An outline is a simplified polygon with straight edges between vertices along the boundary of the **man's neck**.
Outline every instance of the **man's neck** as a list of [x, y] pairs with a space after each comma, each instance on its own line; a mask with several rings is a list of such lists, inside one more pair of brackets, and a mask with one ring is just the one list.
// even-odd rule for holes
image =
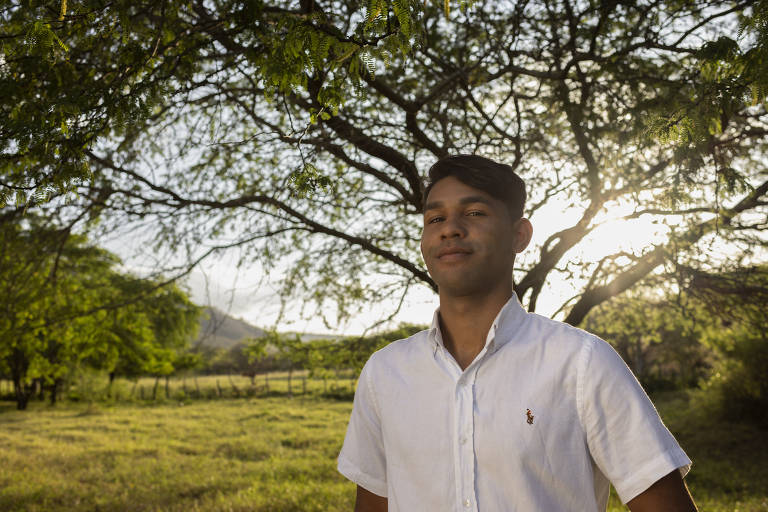
[[462, 370], [466, 369], [484, 347], [488, 333], [495, 317], [512, 295], [512, 288], [480, 297], [452, 297], [440, 296], [440, 327], [444, 345], [454, 358]]

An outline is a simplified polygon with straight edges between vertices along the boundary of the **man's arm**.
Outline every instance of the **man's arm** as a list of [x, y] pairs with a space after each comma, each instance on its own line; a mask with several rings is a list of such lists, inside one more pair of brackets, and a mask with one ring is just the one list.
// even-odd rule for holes
[[628, 502], [627, 505], [632, 512], [653, 512], [657, 511], [674, 512], [697, 512], [697, 509], [687, 488], [678, 470], [676, 469], [653, 484], [647, 489]]
[[358, 485], [357, 487], [356, 502], [354, 512], [387, 512], [387, 498], [379, 496]]

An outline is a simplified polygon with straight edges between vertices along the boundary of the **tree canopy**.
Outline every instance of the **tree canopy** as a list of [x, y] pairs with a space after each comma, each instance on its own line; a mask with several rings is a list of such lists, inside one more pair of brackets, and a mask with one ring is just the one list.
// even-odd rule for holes
[[0, 374], [13, 380], [17, 408], [24, 409], [32, 392], [34, 380], [50, 390], [54, 402], [59, 385], [83, 369], [90, 368], [130, 377], [149, 374], [166, 375], [170, 373], [197, 327], [200, 309], [189, 301], [185, 293], [173, 284], [164, 286], [115, 271], [118, 258], [104, 250], [89, 244], [84, 236], [73, 234], [28, 215], [19, 222], [0, 222]]
[[[526, 214], [546, 232], [522, 258], [515, 289], [527, 307], [534, 311], [554, 279], [573, 283], [573, 296], [562, 301], [563, 319], [577, 325], [591, 309], [662, 269], [692, 268], [703, 274], [765, 261], [768, 172], [766, 168], [765, 41], [766, 2], [665, 1], [661, 2], [472, 2], [447, 12], [442, 2], [275, 1], [270, 3], [235, 0], [164, 1], [160, 2], [81, 2], [60, 13], [60, 3], [5, 8], [0, 86], [2, 91], [2, 186], [28, 208], [70, 187], [78, 194], [67, 203], [73, 219], [86, 208], [105, 231], [127, 226], [153, 230], [160, 245], [181, 252], [190, 266], [212, 253], [240, 246], [244, 258], [281, 277], [283, 298], [313, 301], [321, 311], [332, 303], [343, 317], [362, 304], [388, 299], [398, 303], [414, 285], [435, 288], [418, 255], [424, 172], [435, 159], [454, 153], [475, 153], [506, 161], [528, 182], [530, 199]], [[611, 246], [600, 232], [615, 217], [628, 221], [624, 233], [630, 241], [638, 219], [653, 218], [659, 229], [654, 238], [634, 248]]]

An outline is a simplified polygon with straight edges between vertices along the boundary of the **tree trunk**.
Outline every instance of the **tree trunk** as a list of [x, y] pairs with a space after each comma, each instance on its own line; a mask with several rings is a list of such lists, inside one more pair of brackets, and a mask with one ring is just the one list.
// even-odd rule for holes
[[111, 398], [112, 397], [112, 393], [113, 383], [115, 379], [115, 373], [113, 370], [111, 373], [110, 371], [108, 375], [109, 377], [107, 391], [107, 398]]
[[37, 398], [41, 401], [45, 401], [44, 390], [44, 382], [42, 378], [34, 379], [33, 384], [34, 394], [37, 394]]
[[29, 393], [27, 387], [23, 385], [20, 378], [14, 376], [13, 381], [14, 387], [15, 401], [16, 399], [17, 410], [25, 410], [27, 407], [29, 399]]
[[160, 377], [158, 376], [157, 376], [153, 387], [152, 398], [153, 401], [156, 400], [157, 391], [159, 384]]
[[26, 410], [30, 396], [30, 391], [29, 386], [24, 385], [23, 381], [28, 369], [28, 363], [19, 350], [14, 350], [11, 360], [11, 374], [14, 390], [14, 394], [17, 407], [17, 410]]
[[646, 375], [645, 353], [642, 344], [642, 340], [638, 337], [635, 342], [635, 371], [638, 379], [643, 379]]
[[165, 395], [166, 399], [170, 398], [169, 383], [169, 376], [166, 375], [165, 378]]
[[61, 382], [60, 379], [55, 379], [51, 386], [50, 393], [50, 405], [53, 406], [56, 404], [58, 391]]

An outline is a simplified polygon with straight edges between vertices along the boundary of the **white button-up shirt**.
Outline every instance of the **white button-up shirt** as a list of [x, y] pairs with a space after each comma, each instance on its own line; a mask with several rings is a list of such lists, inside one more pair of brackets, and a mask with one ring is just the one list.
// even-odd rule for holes
[[338, 460], [338, 470], [355, 483], [380, 496], [388, 497], [388, 510], [409, 512], [458, 511], [510, 512], [605, 511], [611, 481], [624, 503], [678, 467], [684, 476], [691, 463], [661, 421], [655, 409], [624, 362], [607, 343], [579, 329], [524, 311], [514, 295], [494, 320], [483, 349], [463, 372], [442, 342], [436, 312], [430, 329], [393, 343], [373, 354], [361, 372], [345, 441]]

